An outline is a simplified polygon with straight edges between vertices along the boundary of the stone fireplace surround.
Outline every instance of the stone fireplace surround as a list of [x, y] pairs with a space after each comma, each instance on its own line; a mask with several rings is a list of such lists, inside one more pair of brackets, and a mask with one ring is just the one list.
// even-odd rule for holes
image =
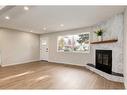
[[[94, 62], [90, 63], [92, 66], [89, 65], [89, 62], [86, 66], [87, 68], [92, 71], [109, 80], [119, 82], [124, 82], [123, 70], [122, 69], [123, 64], [122, 60], [123, 62], [122, 57], [123, 57], [122, 46], [122, 39], [118, 38], [118, 42], [114, 43], [110, 43], [98, 44], [94, 44], [92, 45], [91, 43], [91, 47], [93, 51], [90, 51], [94, 54], [92, 55], [93, 57], [93, 61]], [[96, 52], [96, 50], [112, 50], [112, 70], [113, 74], [109, 74], [97, 69], [94, 67], [96, 62], [96, 56], [95, 58]]]
[[[90, 53], [92, 61], [87, 63], [91, 63], [94, 67], [95, 65], [95, 52], [97, 49], [100, 50], [112, 50], [112, 72], [118, 73], [119, 74], [123, 74], [123, 32], [124, 28], [123, 30], [124, 24], [124, 14], [122, 13], [120, 14], [119, 14], [111, 18], [105, 22], [99, 23], [97, 26], [102, 28], [104, 31], [103, 36], [103, 40], [118, 39], [118, 41], [113, 43], [107, 43], [95, 44], [91, 44], [90, 47], [91, 50]], [[86, 65], [87, 68], [100, 75], [110, 80], [114, 81], [123, 82], [123, 76], [115, 76], [111, 74], [108, 74], [99, 70], [96, 69], [90, 66]], [[91, 42], [97, 41], [97, 38], [94, 32], [91, 32]]]
[[[96, 49], [94, 53], [95, 57], [94, 55], [94, 61], [95, 59], [94, 63], [88, 63], [86, 66], [86, 68], [94, 72], [107, 79], [113, 81], [120, 82], [124, 82], [124, 78], [122, 77], [124, 77], [122, 73], [116, 72], [113, 71], [113, 69], [112, 69], [112, 73], [110, 74], [96, 68]], [[97, 48], [97, 50], [98, 50], [98, 49]], [[112, 61], [113, 63], [113, 60]]]
[[[115, 43], [106, 44], [108, 43], [104, 44], [102, 44], [94, 45], [94, 50], [93, 59], [94, 59], [93, 63], [88, 63], [86, 66], [86, 68], [94, 72], [107, 79], [113, 81], [120, 82], [124, 82], [124, 77], [122, 72], [120, 72], [120, 69], [117, 69], [119, 65], [118, 66], [115, 62], [123, 61], [121, 60], [120, 59], [117, 54], [119, 54], [120, 58], [121, 57], [123, 56], [120, 56], [120, 51], [116, 51], [117, 49], [115, 51], [115, 46], [113, 50], [113, 48], [111, 49], [111, 46], [119, 43], [117, 42]], [[112, 50], [112, 73], [110, 74], [107, 73], [98, 69], [96, 69], [95, 64], [96, 66], [95, 62], [96, 64], [96, 50], [108, 50]]]
[[109, 80], [119, 82], [124, 82], [123, 72], [122, 65], [123, 67], [123, 62], [122, 57], [123, 59], [122, 43], [123, 43], [121, 38], [118, 38], [118, 42], [114, 43], [109, 43], [95, 44], [91, 44], [91, 47], [93, 51], [90, 52], [94, 54], [92, 55], [93, 59], [93, 62], [89, 64], [93, 64], [91, 65], [95, 66], [96, 60], [96, 55], [95, 57], [96, 53], [96, 50], [112, 50], [112, 72], [115, 72], [113, 73], [118, 74], [118, 76], [113, 74], [109, 74], [97, 69], [93, 67], [88, 65], [89, 63], [86, 65], [86, 69], [87, 68], [92, 71]]

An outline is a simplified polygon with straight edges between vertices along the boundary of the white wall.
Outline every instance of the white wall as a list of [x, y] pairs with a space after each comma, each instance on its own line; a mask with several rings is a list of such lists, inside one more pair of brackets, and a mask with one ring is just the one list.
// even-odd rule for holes
[[52, 62], [63, 63], [72, 64], [84, 66], [86, 63], [91, 62], [92, 62], [91, 55], [92, 54], [82, 53], [69, 53], [57, 52], [57, 37], [63, 35], [73, 34], [74, 32], [74, 34], [77, 33], [89, 32], [93, 31], [91, 30], [91, 26], [89, 30], [89, 28], [74, 30], [72, 31], [68, 31], [57, 33], [53, 33], [41, 35], [41, 38], [45, 37], [49, 37], [49, 43], [48, 41], [49, 45], [49, 61]]
[[2, 63], [0, 63], [4, 66], [6, 65], [10, 65], [24, 63], [28, 62], [35, 61], [39, 60], [39, 35], [38, 35], [31, 33], [24, 32], [16, 30], [4, 29], [0, 29], [0, 49], [2, 60], [1, 59]]
[[124, 81], [126, 89], [127, 89], [127, 8], [125, 9], [124, 18], [124, 50], [123, 48], [124, 54]]
[[99, 23], [98, 25], [104, 28], [105, 32], [103, 38], [106, 39], [118, 38], [118, 42], [116, 43], [109, 44], [95, 45], [91, 45], [90, 48], [90, 53], [69, 53], [57, 52], [57, 37], [63, 35], [79, 33], [86, 32], [91, 32], [91, 41], [95, 41], [96, 39], [96, 37], [93, 31], [96, 29], [96, 25], [94, 26], [89, 27], [75, 30], [59, 32], [56, 33], [44, 34], [39, 37], [49, 37], [49, 61], [54, 62], [61, 63], [74, 64], [84, 66], [88, 63], [92, 63], [94, 64], [95, 60], [94, 62], [95, 49], [99, 48], [100, 49], [109, 49], [113, 50], [113, 68], [112, 70], [119, 73], [123, 73], [123, 59], [122, 61], [123, 55], [123, 50], [122, 52], [123, 44], [123, 15], [122, 13], [117, 15], [113, 17], [112, 17], [106, 21]]

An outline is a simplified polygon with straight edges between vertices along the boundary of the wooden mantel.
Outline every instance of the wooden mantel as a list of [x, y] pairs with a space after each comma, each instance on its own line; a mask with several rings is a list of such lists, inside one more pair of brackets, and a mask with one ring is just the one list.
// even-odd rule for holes
[[106, 43], [110, 43], [117, 42], [119, 40], [117, 39], [109, 39], [111, 40], [107, 40], [99, 41], [91, 42], [91, 44], [99, 44]]

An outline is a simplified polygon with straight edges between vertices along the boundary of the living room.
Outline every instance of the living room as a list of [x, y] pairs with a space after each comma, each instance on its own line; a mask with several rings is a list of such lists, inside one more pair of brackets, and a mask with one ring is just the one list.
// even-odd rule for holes
[[127, 42], [126, 36], [127, 15], [127, 10], [126, 6], [29, 6], [23, 5], [25, 6], [1, 6], [0, 15], [0, 53], [0, 63], [1, 67], [0, 72], [0, 89], [84, 89], [127, 89], [127, 66], [127, 62], [126, 58], [127, 54], [126, 46]]

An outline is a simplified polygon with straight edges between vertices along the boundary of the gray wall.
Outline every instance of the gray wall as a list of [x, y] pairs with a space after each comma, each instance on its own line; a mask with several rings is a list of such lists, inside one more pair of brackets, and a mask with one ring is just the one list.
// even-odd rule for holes
[[93, 63], [94, 65], [94, 61], [95, 49], [109, 49], [113, 50], [113, 71], [115, 71], [121, 73], [123, 72], [123, 65], [122, 58], [123, 54], [122, 56], [123, 34], [123, 14], [119, 14], [111, 18], [104, 22], [99, 23], [98, 25], [104, 28], [105, 32], [104, 33], [103, 39], [118, 38], [118, 42], [116, 43], [109, 44], [95, 45], [90, 45], [90, 53], [69, 53], [57, 52], [57, 37], [63, 35], [79, 33], [86, 32], [90, 32], [91, 34], [91, 41], [95, 41], [96, 39], [96, 37], [93, 31], [96, 29], [97, 25], [80, 29], [60, 32], [55, 33], [45, 34], [41, 35], [42, 39], [44, 37], [49, 37], [49, 61], [54, 62], [61, 63], [73, 64], [85, 66], [88, 63]]
[[40, 42], [39, 39], [39, 35], [38, 35], [31, 33], [24, 32], [16, 30], [4, 29], [0, 29], [0, 53], [2, 58], [1, 61], [3, 66], [7, 65], [11, 65], [23, 63], [34, 61], [40, 60], [39, 59], [39, 45], [40, 47], [39, 42]]
[[125, 9], [124, 18], [124, 47], [123, 51], [125, 52], [123, 52], [124, 56], [124, 81], [126, 89], [127, 89], [127, 8]]

